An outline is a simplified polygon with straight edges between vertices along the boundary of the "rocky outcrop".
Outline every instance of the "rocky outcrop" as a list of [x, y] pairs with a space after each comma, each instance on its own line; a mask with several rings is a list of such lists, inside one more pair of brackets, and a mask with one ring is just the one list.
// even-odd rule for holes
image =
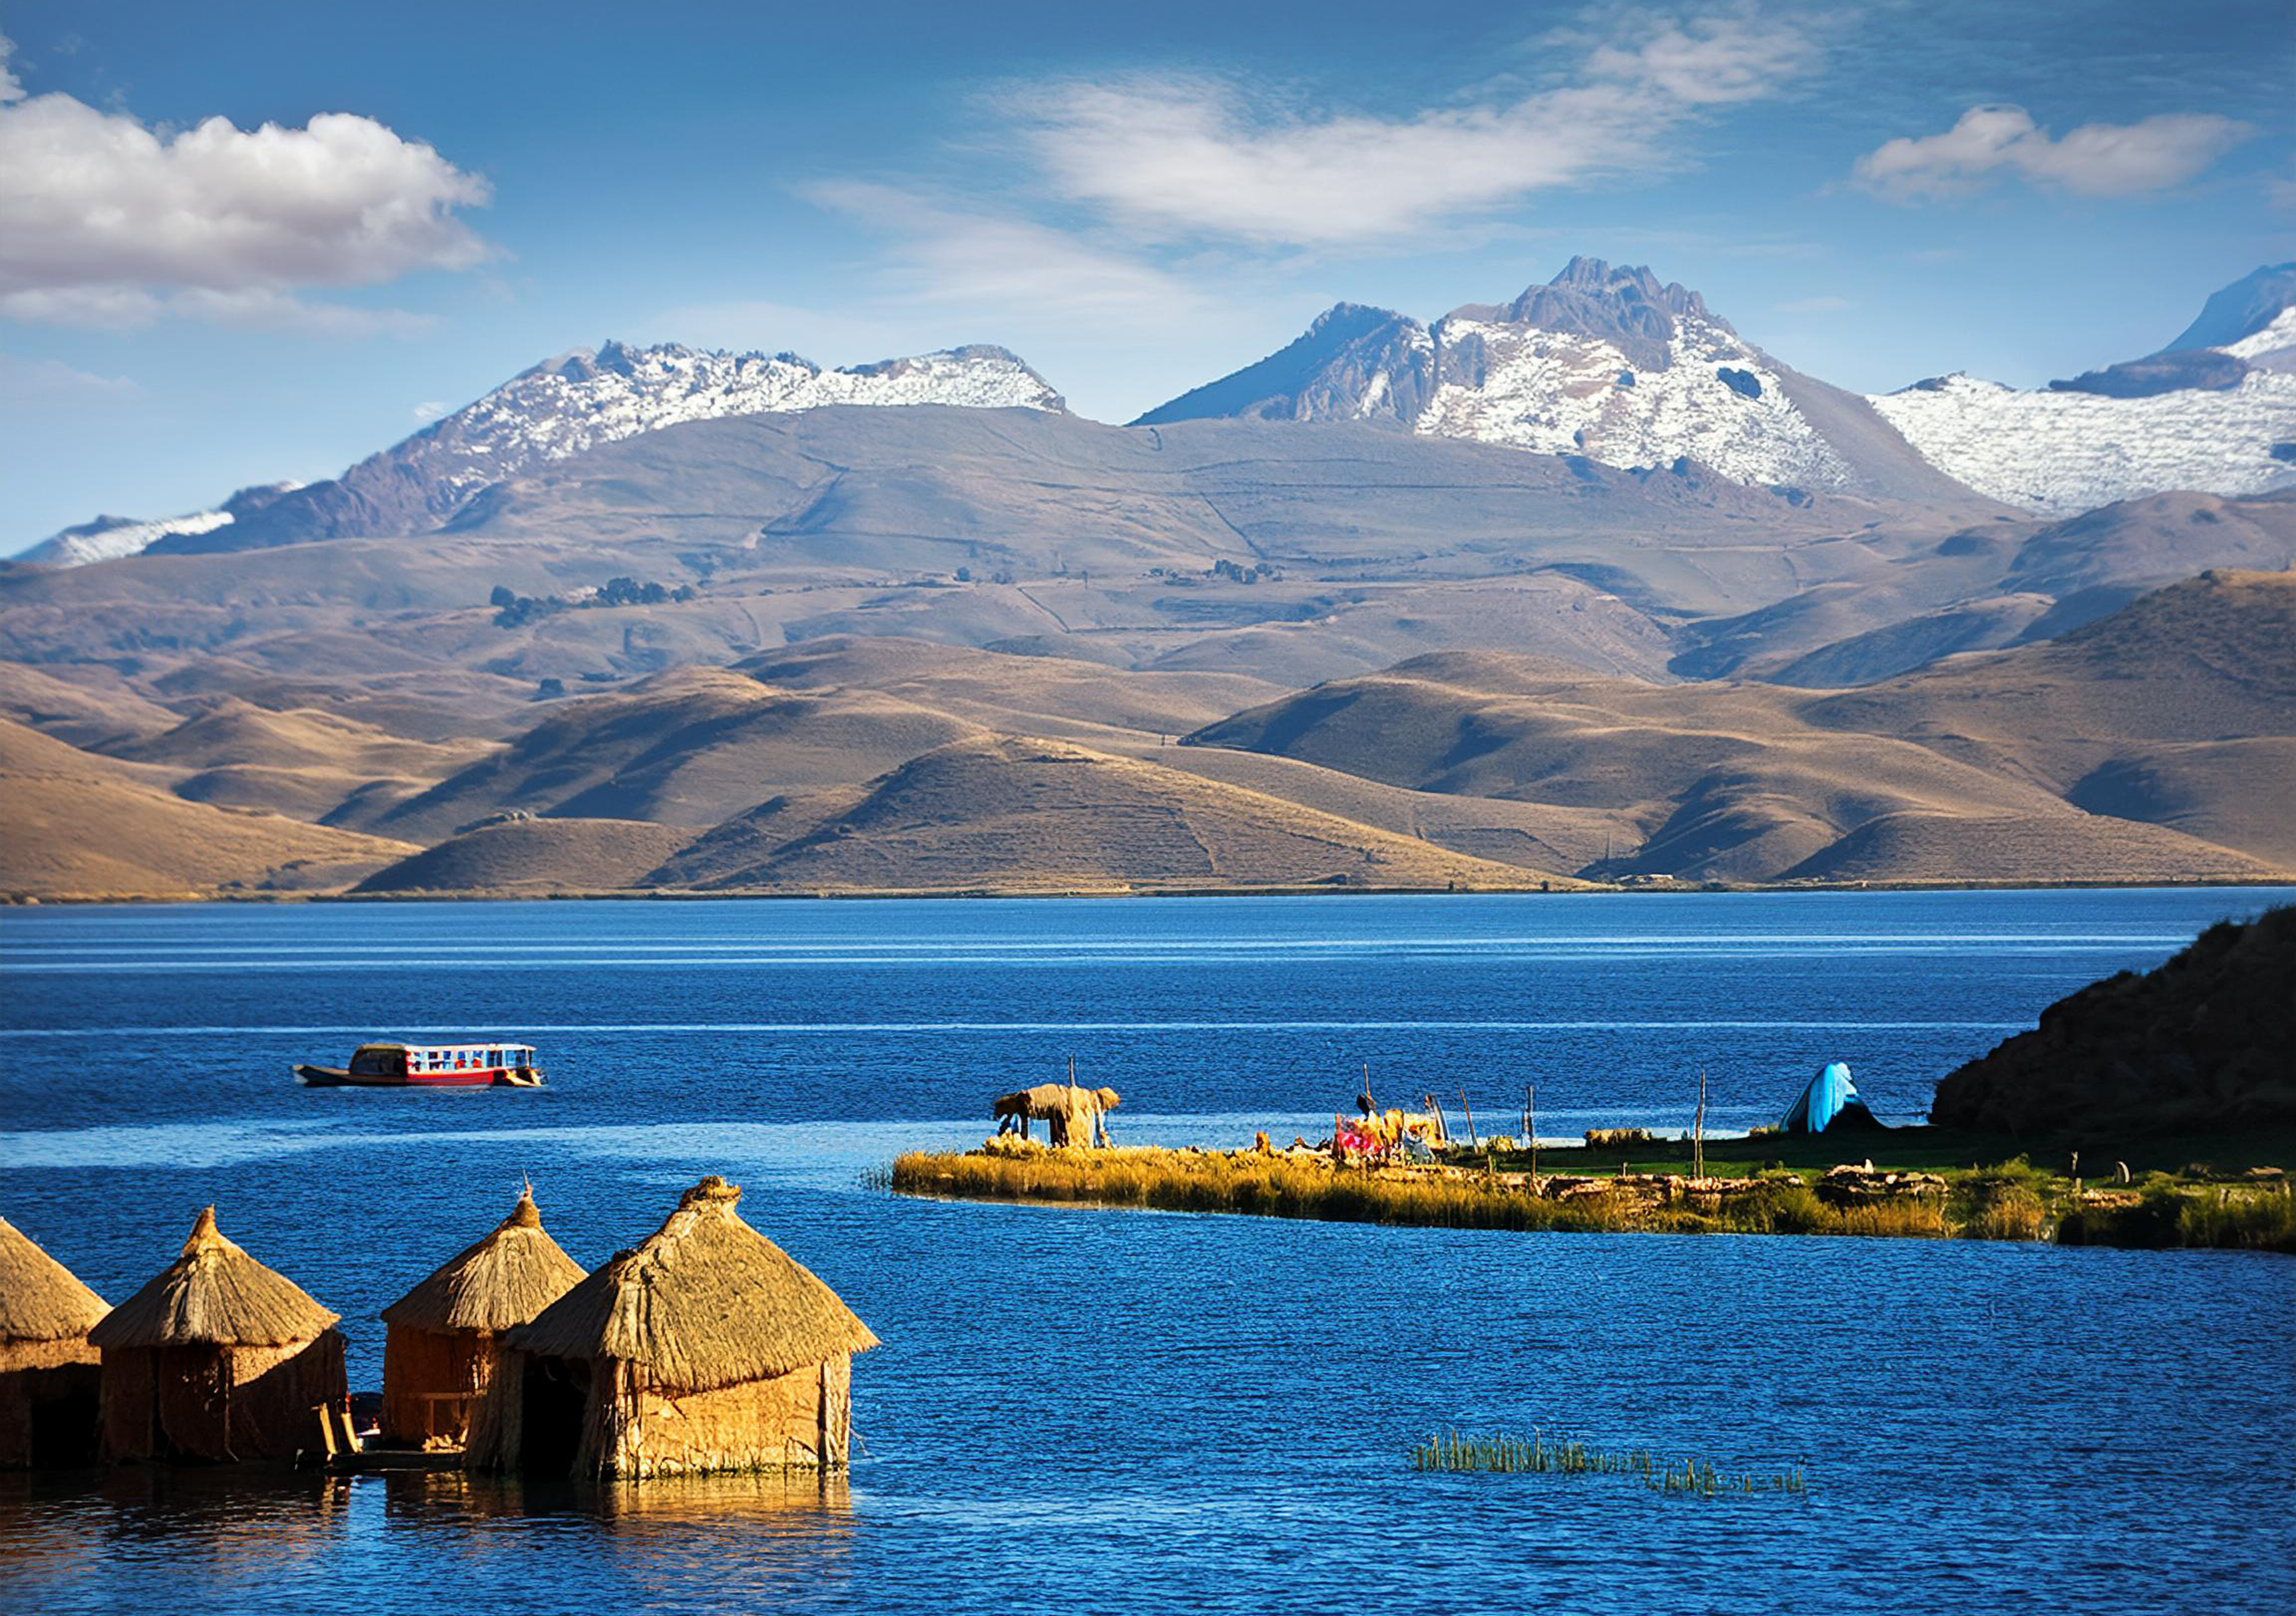
[[2248, 923], [2222, 922], [2149, 974], [2124, 972], [2082, 989], [2044, 1010], [2038, 1029], [2014, 1037], [1939, 1083], [1930, 1120], [1940, 1126], [2041, 1138], [2123, 1138], [2138, 1130], [2210, 1132], [2296, 1120], [2296, 907], [2284, 906]]

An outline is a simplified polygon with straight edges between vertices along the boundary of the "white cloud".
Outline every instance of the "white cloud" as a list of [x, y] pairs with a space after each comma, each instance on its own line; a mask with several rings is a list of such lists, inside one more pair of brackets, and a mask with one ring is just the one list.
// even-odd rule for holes
[[[0, 351], [0, 401], [48, 403], [77, 401], [94, 402], [118, 402], [139, 397], [144, 389], [129, 378], [105, 376], [83, 371], [54, 359], [24, 359]], [[4, 76], [4, 62], [0, 62], [0, 76]]]
[[1894, 138], [1857, 160], [1854, 172], [1862, 185], [1897, 201], [1964, 193], [2004, 174], [2089, 195], [2128, 195], [2161, 190], [2193, 178], [2225, 152], [2255, 134], [2253, 126], [2210, 113], [2163, 114], [2127, 125], [2090, 124], [2054, 138], [2020, 106], [1972, 107], [1949, 131], [1927, 136]]
[[333, 332], [392, 328], [408, 316], [295, 299], [296, 288], [376, 285], [422, 269], [463, 269], [485, 260], [490, 250], [459, 215], [488, 201], [488, 182], [449, 163], [430, 147], [361, 115], [326, 112], [298, 130], [270, 124], [243, 131], [219, 116], [173, 133], [58, 94], [26, 97], [0, 46], [0, 312], [18, 318], [120, 325], [171, 315]]
[[442, 401], [426, 400], [412, 406], [411, 414], [418, 422], [429, 422], [447, 413], [450, 406]]
[[1095, 318], [1128, 312], [1186, 313], [1200, 305], [1201, 296], [1182, 280], [1139, 259], [1058, 230], [1008, 216], [975, 213], [939, 204], [891, 185], [851, 182], [818, 185], [807, 192], [813, 200], [886, 235], [892, 245], [887, 289], [908, 299], [955, 309], [1007, 311], [1039, 321], [1076, 316]]
[[1657, 168], [1677, 160], [1673, 134], [1710, 108], [1772, 95], [1816, 61], [1816, 46], [1808, 33], [1739, 11], [1685, 22], [1642, 17], [1630, 20], [1632, 44], [1584, 42], [1574, 81], [1492, 103], [1423, 110], [1404, 117], [1292, 111], [1259, 104], [1226, 80], [1169, 78], [1058, 83], [1007, 96], [1028, 143], [1064, 197], [1101, 209], [1130, 228], [1158, 240], [1220, 235], [1260, 244], [1324, 244], [1390, 238], [1616, 172]]

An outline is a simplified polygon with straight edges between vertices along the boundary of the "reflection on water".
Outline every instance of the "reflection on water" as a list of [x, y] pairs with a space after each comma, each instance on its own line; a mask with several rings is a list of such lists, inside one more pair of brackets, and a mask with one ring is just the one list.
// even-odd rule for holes
[[[530, 1173], [553, 1235], [586, 1267], [644, 1237], [703, 1170], [745, 1183], [744, 1215], [832, 1284], [884, 1341], [853, 1367], [857, 1462], [849, 1482], [742, 1476], [584, 1489], [425, 1471], [342, 1477], [150, 1468], [0, 1481], [0, 1612], [437, 1612], [808, 1610], [997, 1616], [1013, 1610], [1915, 1609], [1958, 1616], [2120, 1604], [2284, 1615], [2296, 1606], [2296, 1516], [2284, 1506], [2296, 1431], [2296, 1261], [2252, 1254], [2116, 1252], [1964, 1243], [1520, 1235], [898, 1200], [868, 1186], [898, 1150], [977, 1141], [988, 1096], [1062, 1070], [1068, 1054], [1127, 1095], [1116, 1131], [1131, 1142], [1316, 1133], [1369, 1064], [1379, 1094], [1456, 1089], [1504, 1113], [1535, 1078], [1544, 1133], [1600, 1120], [1682, 1124], [1703, 1062], [1725, 1126], [1773, 1120], [1821, 1056], [1848, 1059], [1886, 1111], [1913, 1110], [1934, 1077], [2101, 971], [2152, 964], [2215, 915], [2253, 909], [2261, 893], [2185, 892], [1222, 903], [488, 906], [485, 954], [427, 943], [448, 910], [373, 905], [356, 915], [398, 964], [340, 972], [340, 909], [87, 910], [9, 919], [0, 977], [37, 954], [37, 990], [1, 993], [0, 1141], [6, 1215], [106, 1296], [121, 1298], [173, 1255], [184, 1218], [211, 1200], [248, 1247], [341, 1314], [353, 1385], [381, 1383], [381, 1307], [488, 1227]], [[263, 1029], [519, 1026], [550, 1020], [553, 1090], [447, 1096], [297, 1090], [286, 1065], [342, 1043]], [[1812, 1496], [1701, 1503], [1580, 1478], [1413, 1475], [1405, 1448], [1444, 1427], [1552, 1432], [1810, 1476]], [[726, 964], [682, 975], [569, 964], [701, 944]], [[266, 962], [261, 972], [130, 968], [139, 950]]]
[[644, 1484], [555, 1484], [449, 1472], [381, 1472], [347, 1476], [283, 1468], [132, 1465], [58, 1474], [0, 1473], [0, 1604], [54, 1610], [114, 1579], [160, 1571], [179, 1588], [242, 1589], [252, 1598], [315, 1579], [352, 1593], [332, 1571], [417, 1544], [427, 1563], [415, 1582], [511, 1574], [541, 1551], [603, 1557], [616, 1565], [619, 1579], [655, 1592], [715, 1577], [737, 1562], [749, 1595], [772, 1604], [807, 1579], [838, 1579], [849, 1557], [855, 1521], [847, 1480], [806, 1472], [667, 1479]]

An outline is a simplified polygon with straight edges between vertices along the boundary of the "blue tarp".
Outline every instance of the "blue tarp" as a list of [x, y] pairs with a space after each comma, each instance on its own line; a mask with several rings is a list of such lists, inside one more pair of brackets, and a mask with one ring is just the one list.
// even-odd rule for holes
[[1786, 1112], [1779, 1127], [1786, 1133], [1821, 1133], [1848, 1112], [1858, 1121], [1870, 1122], [1874, 1120], [1852, 1083], [1849, 1069], [1844, 1062], [1826, 1063]]

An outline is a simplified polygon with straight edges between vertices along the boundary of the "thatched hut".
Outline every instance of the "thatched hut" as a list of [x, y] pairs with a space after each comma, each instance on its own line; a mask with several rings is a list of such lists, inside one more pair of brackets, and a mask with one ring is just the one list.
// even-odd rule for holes
[[992, 1103], [992, 1116], [998, 1123], [998, 1134], [1015, 1133], [1029, 1137], [1031, 1123], [1038, 1119], [1046, 1121], [1049, 1143], [1056, 1148], [1104, 1148], [1111, 1144], [1105, 1120], [1106, 1112], [1120, 1104], [1120, 1095], [1112, 1087], [1086, 1088], [1072, 1082], [1042, 1084], [996, 1097]]
[[630, 1478], [731, 1471], [843, 1467], [850, 1455], [849, 1358], [877, 1344], [875, 1337], [827, 1285], [737, 1215], [740, 1189], [712, 1175], [687, 1192], [660, 1229], [636, 1250], [619, 1253], [529, 1324], [508, 1333], [492, 1394], [483, 1401], [471, 1440], [470, 1464], [535, 1474]]
[[94, 1463], [100, 1452], [100, 1354], [88, 1341], [88, 1332], [110, 1309], [101, 1297], [4, 1218], [0, 1218], [0, 1467], [62, 1467]]
[[492, 1382], [503, 1333], [534, 1318], [585, 1277], [585, 1272], [544, 1229], [529, 1188], [496, 1230], [446, 1263], [381, 1313], [387, 1333], [381, 1425], [384, 1439], [414, 1445], [443, 1440], [460, 1446], [467, 1433], [472, 1407]]
[[90, 1339], [102, 1351], [104, 1449], [112, 1459], [285, 1460], [318, 1443], [317, 1406], [337, 1404], [347, 1396], [342, 1338], [333, 1327], [340, 1317], [221, 1235], [211, 1206], [201, 1212], [177, 1259], [91, 1330]]

